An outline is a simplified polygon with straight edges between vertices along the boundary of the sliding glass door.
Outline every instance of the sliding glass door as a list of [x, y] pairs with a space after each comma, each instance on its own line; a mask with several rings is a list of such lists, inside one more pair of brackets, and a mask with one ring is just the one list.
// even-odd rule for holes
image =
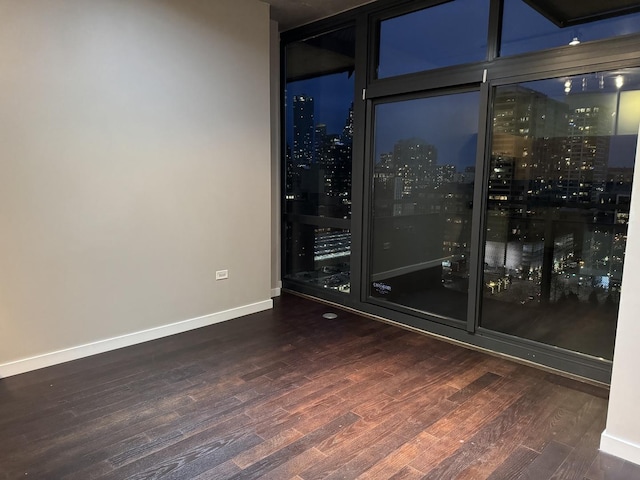
[[472, 211], [474, 191], [480, 93], [475, 90], [376, 104], [374, 114], [371, 232], [369, 263], [369, 294], [372, 301], [397, 308], [423, 312], [446, 321], [467, 323], [471, 245]]

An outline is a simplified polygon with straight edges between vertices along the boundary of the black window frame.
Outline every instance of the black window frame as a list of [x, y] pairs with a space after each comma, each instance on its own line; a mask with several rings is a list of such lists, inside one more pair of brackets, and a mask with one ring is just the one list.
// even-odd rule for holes
[[[640, 33], [503, 57], [498, 57], [503, 9], [502, 0], [490, 0], [487, 57], [485, 61], [378, 79], [375, 74], [378, 55], [379, 21], [444, 3], [443, 0], [379, 0], [372, 3], [327, 19], [281, 33], [281, 59], [288, 43], [298, 41], [352, 24], [356, 24], [356, 61], [354, 101], [354, 122], [352, 176], [351, 255], [351, 292], [347, 295], [336, 293], [283, 279], [283, 289], [304, 294], [406, 327], [414, 328], [482, 349], [490, 350], [538, 365], [606, 384], [610, 382], [612, 362], [587, 355], [484, 329], [479, 324], [482, 296], [482, 268], [486, 221], [484, 214], [488, 198], [488, 183], [490, 150], [489, 139], [494, 91], [496, 86], [592, 72], [640, 67]], [[462, 328], [443, 323], [426, 315], [416, 315], [371, 303], [368, 298], [367, 256], [371, 239], [370, 230], [371, 175], [370, 166], [373, 126], [373, 106], [386, 99], [413, 98], [429, 93], [466, 88], [479, 89], [481, 97], [473, 213], [471, 283], [474, 302], [469, 304], [468, 323]], [[282, 85], [284, 90], [284, 60], [281, 65]], [[285, 145], [283, 122], [281, 140]], [[285, 177], [284, 160], [281, 174]], [[282, 259], [283, 263], [285, 254], [283, 245]]]
[[[300, 42], [346, 28], [354, 27], [358, 29], [356, 19], [349, 15], [344, 15], [338, 22], [330, 21], [320, 22], [311, 28], [302, 30], [300, 35], [295, 35], [286, 41], [288, 33], [281, 34], [280, 53], [280, 83], [281, 87], [280, 98], [280, 142], [282, 147], [287, 144], [286, 133], [285, 89], [287, 84], [286, 73], [286, 46], [292, 43]], [[280, 194], [281, 214], [281, 239], [286, 239], [287, 223], [294, 223], [318, 227], [350, 230], [352, 237], [352, 245], [357, 244], [353, 240], [354, 210], [352, 204], [352, 213], [350, 218], [345, 218], [295, 214], [286, 211], [286, 148], [281, 148], [281, 190]], [[342, 303], [351, 296], [351, 293], [347, 294], [328, 289], [320, 289], [303, 282], [283, 278], [287, 270], [286, 241], [281, 241], [281, 271], [283, 287], [312, 296], [320, 294], [328, 300], [338, 303]], [[356, 76], [356, 87], [354, 91], [354, 129], [356, 124], [355, 119], [357, 80]], [[354, 137], [352, 149], [352, 163], [355, 158], [356, 141], [354, 131]], [[353, 272], [353, 250], [350, 258]], [[358, 45], [356, 39], [356, 51]]]
[[[373, 199], [373, 181], [365, 181], [365, 197], [367, 201], [364, 231], [369, 234], [365, 236], [363, 254], [363, 267], [361, 271], [361, 301], [371, 305], [414, 316], [418, 319], [428, 322], [433, 322], [470, 331], [470, 322], [476, 323], [476, 316], [473, 308], [475, 296], [477, 278], [471, 276], [469, 288], [469, 303], [467, 311], [467, 319], [463, 321], [394, 304], [383, 302], [370, 295], [370, 263], [366, 260], [370, 258], [369, 253], [372, 249], [373, 236], [372, 235], [373, 211], [371, 203]], [[480, 83], [472, 84], [467, 83], [446, 88], [438, 88], [377, 97], [370, 100], [370, 113], [368, 117], [370, 126], [370, 137], [367, 142], [367, 147], [372, 148], [372, 137], [375, 132], [375, 123], [374, 112], [377, 105], [436, 97], [451, 94], [474, 92], [479, 92], [479, 107], [480, 117], [484, 116], [484, 99], [486, 95]], [[471, 260], [470, 265], [474, 266], [479, 252], [478, 236], [474, 234], [480, 217], [476, 213], [477, 208], [474, 208], [472, 214]], [[372, 170], [373, 162], [367, 161], [365, 166], [364, 179], [372, 179]], [[476, 159], [475, 163], [476, 171], [474, 183], [481, 179], [478, 175], [477, 170], [480, 165], [478, 161], [478, 151], [476, 151]], [[478, 132], [478, 149], [484, 150], [483, 140]], [[366, 160], [374, 158], [371, 151], [367, 150]], [[479, 205], [475, 199], [477, 195], [475, 184], [474, 186], [474, 205]], [[483, 123], [479, 121], [479, 126]]]

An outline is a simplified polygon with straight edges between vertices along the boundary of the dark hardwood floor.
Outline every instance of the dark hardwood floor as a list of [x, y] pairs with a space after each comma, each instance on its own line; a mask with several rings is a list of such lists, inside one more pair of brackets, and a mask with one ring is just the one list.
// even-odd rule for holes
[[322, 318], [328, 307], [290, 294], [277, 299], [273, 310], [120, 350], [0, 380], [0, 478], [13, 479], [243, 479], [260, 478], [283, 479], [357, 478], [380, 479], [640, 479], [640, 467], [598, 452], [598, 444], [605, 425], [607, 391], [341, 311], [333, 321]]

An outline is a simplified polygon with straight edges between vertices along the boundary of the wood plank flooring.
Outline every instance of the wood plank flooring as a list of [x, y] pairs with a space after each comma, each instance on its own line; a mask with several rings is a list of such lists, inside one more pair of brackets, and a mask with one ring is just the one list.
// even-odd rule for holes
[[598, 452], [599, 437], [605, 426], [607, 391], [345, 312], [332, 321], [321, 317], [329, 307], [291, 294], [277, 298], [273, 310], [132, 347], [0, 380], [0, 479], [298, 479], [537, 479], [623, 480], [640, 479], [640, 467]]

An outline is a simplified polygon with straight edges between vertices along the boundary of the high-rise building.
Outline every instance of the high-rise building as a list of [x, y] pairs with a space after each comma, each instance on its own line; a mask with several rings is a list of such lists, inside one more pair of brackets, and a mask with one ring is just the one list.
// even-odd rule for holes
[[490, 183], [490, 200], [508, 201], [512, 207], [511, 211], [519, 211], [529, 201], [552, 197], [560, 191], [559, 184], [566, 180], [565, 164], [567, 159], [568, 114], [569, 108], [566, 104], [552, 99], [545, 94], [532, 89], [517, 85], [500, 89], [495, 100], [492, 140], [492, 171]]
[[610, 147], [610, 137], [613, 131], [613, 115], [614, 109], [605, 103], [602, 95], [582, 94], [570, 94], [567, 99], [571, 107], [569, 118], [569, 132], [567, 174], [568, 178], [567, 187], [567, 200], [583, 203], [596, 202], [599, 195], [603, 193], [605, 188]]
[[396, 170], [396, 174], [403, 179], [403, 195], [408, 198], [418, 189], [432, 183], [435, 173], [433, 168], [437, 163], [437, 150], [435, 146], [419, 138], [410, 138], [397, 141], [394, 146], [393, 158]]
[[327, 133], [327, 128], [326, 124], [320, 123], [315, 126], [314, 133], [314, 160], [318, 163], [323, 164], [328, 154], [328, 147], [329, 139]]
[[313, 163], [314, 145], [314, 98], [304, 95], [293, 96], [293, 161], [295, 165], [304, 165], [308, 166]]
[[344, 144], [350, 145], [352, 144], [353, 134], [353, 102], [352, 102], [348, 111], [348, 113], [342, 133], [341, 139]]

